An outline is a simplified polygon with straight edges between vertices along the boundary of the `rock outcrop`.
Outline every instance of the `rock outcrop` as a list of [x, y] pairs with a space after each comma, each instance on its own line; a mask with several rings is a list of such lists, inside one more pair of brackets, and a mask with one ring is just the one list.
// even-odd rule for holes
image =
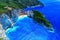
[[8, 40], [8, 39], [5, 34], [5, 30], [3, 29], [1, 23], [0, 25], [0, 40]]

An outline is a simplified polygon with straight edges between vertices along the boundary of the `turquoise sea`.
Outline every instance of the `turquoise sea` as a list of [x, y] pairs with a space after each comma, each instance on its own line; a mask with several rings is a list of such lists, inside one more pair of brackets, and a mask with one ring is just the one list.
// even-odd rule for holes
[[30, 10], [36, 10], [40, 12], [42, 12], [42, 13], [45, 17], [48, 21], [49, 20], [52, 25], [54, 32], [51, 32], [47, 30], [41, 25], [39, 25], [33, 21], [34, 20], [26, 16], [22, 18], [19, 18], [15, 24], [14, 24], [13, 28], [10, 28], [6, 30], [6, 34], [9, 39], [12, 40], [60, 40], [60, 2], [58, 1], [59, 2], [54, 1], [56, 2], [50, 2], [46, 4], [45, 5], [44, 7], [40, 7], [28, 8], [24, 9], [25, 11]]

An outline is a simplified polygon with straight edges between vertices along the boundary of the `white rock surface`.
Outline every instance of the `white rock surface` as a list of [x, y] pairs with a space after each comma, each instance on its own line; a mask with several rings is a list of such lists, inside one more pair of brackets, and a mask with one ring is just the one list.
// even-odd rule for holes
[[8, 40], [8, 39], [5, 34], [5, 30], [3, 29], [1, 23], [0, 25], [0, 38], [3, 38], [3, 40]]

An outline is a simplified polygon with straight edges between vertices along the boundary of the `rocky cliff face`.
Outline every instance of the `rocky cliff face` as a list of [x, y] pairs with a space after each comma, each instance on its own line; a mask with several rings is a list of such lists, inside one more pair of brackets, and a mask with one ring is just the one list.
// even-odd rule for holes
[[2, 13], [4, 14], [0, 15], [0, 22], [2, 25], [3, 29], [5, 29], [5, 30], [11, 27], [17, 20], [19, 16], [24, 15], [32, 16], [31, 12], [32, 13], [31, 11], [25, 11], [21, 9], [13, 9], [13, 10], [6, 12], [8, 13]]
[[[46, 20], [42, 13], [41, 13], [37, 11], [29, 10], [30, 11], [25, 11], [21, 9], [13, 9], [13, 10], [6, 12], [8, 13], [2, 13], [4, 14], [0, 15], [0, 22], [2, 25], [3, 29], [5, 29], [5, 30], [12, 27], [13, 25], [17, 20], [19, 16], [24, 15], [26, 15], [31, 18], [34, 19], [35, 22], [39, 24], [43, 24], [41, 25], [46, 26], [44, 27], [53, 31], [51, 28], [52, 28], [52, 26], [48, 20]], [[22, 17], [23, 17], [24, 16], [22, 16]]]
[[27, 15], [23, 10], [19, 9], [16, 9], [9, 11], [6, 13], [1, 14], [0, 17], [0, 40], [8, 40], [8, 39], [5, 34], [5, 32], [7, 29], [12, 27], [13, 25], [17, 20], [20, 15], [21, 17], [21, 14], [25, 15], [26, 14]]
[[5, 34], [5, 30], [3, 29], [1, 23], [0, 25], [0, 40], [8, 40], [8, 39]]
[[13, 24], [14, 23], [15, 23], [18, 17], [18, 13], [17, 15], [18, 11], [17, 10], [13, 10], [6, 13], [2, 13], [4, 14], [0, 15], [0, 22], [2, 25], [3, 29], [6, 29], [12, 26]]
[[[34, 6], [39, 5], [43, 6], [43, 5], [40, 1], [36, 0], [1, 0], [0, 3], [0, 9], [1, 7], [0, 12], [1, 12], [0, 15], [0, 22], [2, 25], [4, 29], [6, 29], [10, 27], [15, 23], [18, 18], [18, 16], [23, 15], [33, 16], [33, 13], [30, 11], [26, 12], [23, 10], [22, 9], [28, 6]], [[20, 8], [20, 9], [19, 10], [19, 8]], [[9, 10], [10, 9], [12, 10]], [[32, 13], [32, 14], [31, 15], [31, 13]]]

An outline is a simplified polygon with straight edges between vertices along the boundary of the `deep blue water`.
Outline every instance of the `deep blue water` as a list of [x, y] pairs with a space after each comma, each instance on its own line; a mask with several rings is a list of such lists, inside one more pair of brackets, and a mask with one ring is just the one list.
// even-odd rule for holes
[[[39, 8], [38, 7], [37, 8], [33, 8], [33, 10], [36, 10], [43, 13], [42, 14], [44, 14], [45, 18], [49, 20], [55, 29], [56, 29], [56, 31], [60, 34], [60, 2], [54, 2], [54, 3], [49, 4], [48, 5], [42, 8], [39, 7]], [[40, 8], [40, 9], [39, 9]]]
[[[47, 4], [46, 6], [42, 7], [29, 8], [28, 10], [32, 10], [30, 9], [36, 10], [40, 12], [42, 12], [42, 13], [45, 17], [48, 21], [49, 20], [52, 25], [54, 29], [54, 32], [50, 32], [45, 29], [45, 28], [40, 25], [39, 25], [33, 21], [33, 19], [27, 17], [21, 18], [23, 19], [18, 19], [18, 20], [13, 27], [14, 28], [11, 28], [6, 31], [6, 35], [8, 36], [10, 40], [60, 40], [60, 2], [55, 2], [53, 3]], [[26, 8], [25, 10], [27, 10]]]

